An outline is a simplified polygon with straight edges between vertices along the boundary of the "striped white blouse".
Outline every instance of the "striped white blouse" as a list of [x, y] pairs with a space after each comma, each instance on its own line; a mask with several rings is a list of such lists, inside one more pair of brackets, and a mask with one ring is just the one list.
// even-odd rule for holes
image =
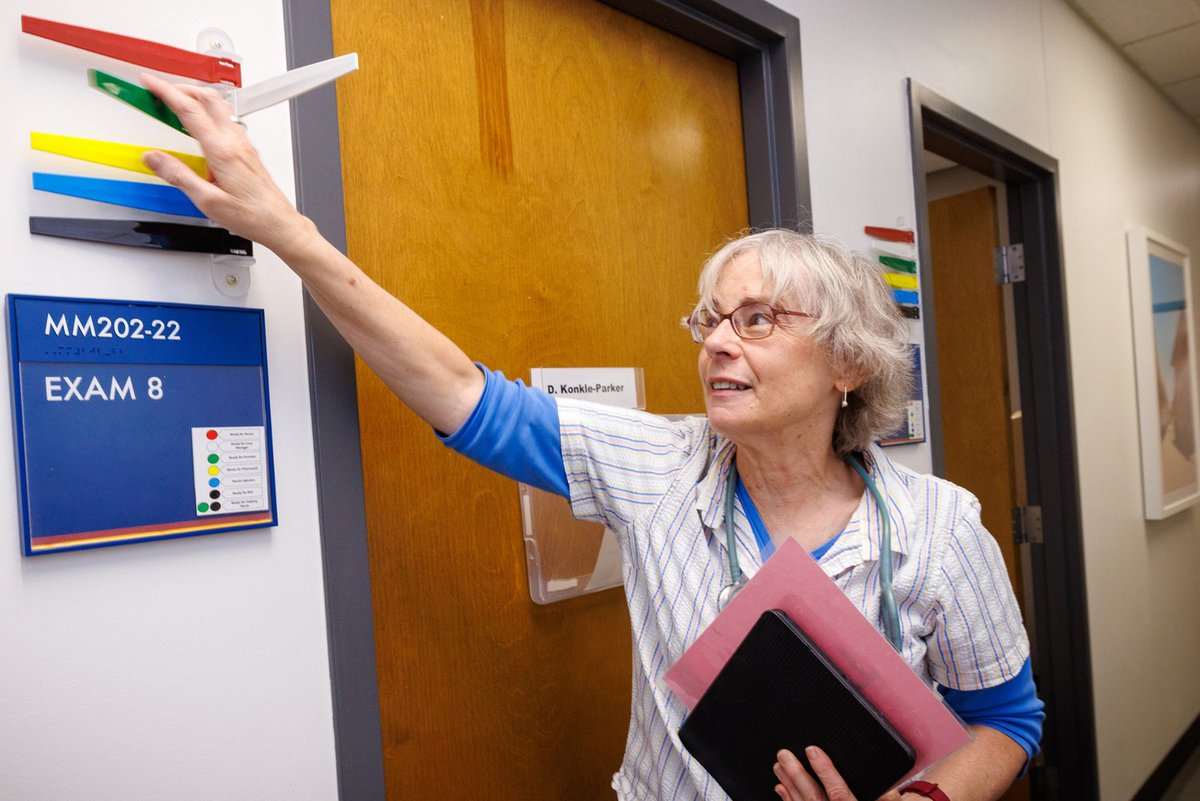
[[[621, 801], [725, 800], [727, 796], [682, 747], [676, 735], [686, 710], [660, 679], [717, 614], [717, 593], [729, 580], [723, 501], [734, 446], [697, 417], [674, 422], [645, 413], [558, 399], [562, 452], [574, 515], [603, 523], [617, 533], [623, 557], [625, 591], [631, 617], [634, 659], [631, 722], [623, 764], [612, 783]], [[1018, 673], [1029, 654], [1028, 640], [997, 544], [980, 522], [978, 501], [970, 493], [946, 481], [912, 472], [891, 462], [880, 448], [865, 453], [865, 465], [888, 499], [893, 527], [894, 589], [899, 608], [904, 658], [925, 680], [963, 691], [1003, 684]], [[881, 526], [877, 507], [866, 492], [848, 526], [818, 563], [870, 620], [880, 626], [878, 559]], [[759, 549], [739, 501], [733, 522], [742, 571], [751, 577], [763, 563]]]

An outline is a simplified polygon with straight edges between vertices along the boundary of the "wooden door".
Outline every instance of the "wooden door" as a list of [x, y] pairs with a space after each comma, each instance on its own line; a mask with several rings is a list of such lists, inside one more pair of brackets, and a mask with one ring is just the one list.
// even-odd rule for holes
[[[338, 87], [349, 253], [358, 264], [488, 366], [527, 380], [531, 366], [642, 366], [651, 411], [680, 412], [702, 410], [695, 347], [678, 322], [694, 302], [697, 271], [707, 253], [748, 224], [736, 64], [591, 0], [334, 0], [332, 12], [336, 52], [358, 51], [363, 69]], [[538, 607], [528, 597], [517, 486], [451, 453], [360, 364], [359, 403], [388, 798], [609, 799], [611, 775], [620, 764], [629, 716], [631, 658], [626, 605], [619, 589]]]
[[1005, 318], [1002, 293], [994, 272], [993, 253], [999, 242], [994, 189], [986, 186], [929, 203], [930, 240], [933, 271], [945, 466], [946, 478], [972, 491], [980, 500], [984, 524], [997, 540], [1015, 588], [1021, 588], [1020, 565], [1012, 535], [1012, 509], [1018, 502], [1016, 444], [1012, 429], [1015, 418], [1010, 410]]
[[[1019, 601], [1022, 597], [1021, 563], [1012, 535], [1012, 509], [1024, 500], [1019, 414], [1011, 409], [1008, 365], [1004, 298], [993, 267], [993, 253], [999, 242], [995, 189], [986, 186], [928, 203], [928, 210], [934, 290], [945, 468], [945, 477], [975, 494], [980, 499], [983, 523], [997, 540]], [[1028, 801], [1028, 779], [1021, 779], [1002, 797], [1002, 801]]]

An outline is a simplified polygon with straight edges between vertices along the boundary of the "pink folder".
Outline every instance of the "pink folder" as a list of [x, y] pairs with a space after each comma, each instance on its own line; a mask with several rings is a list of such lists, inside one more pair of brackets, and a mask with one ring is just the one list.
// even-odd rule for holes
[[690, 711], [764, 610], [782, 609], [829, 658], [907, 741], [917, 755], [914, 767], [904, 781], [918, 775], [971, 740], [971, 735], [937, 693], [925, 684], [799, 544], [789, 539], [742, 589], [663, 678]]

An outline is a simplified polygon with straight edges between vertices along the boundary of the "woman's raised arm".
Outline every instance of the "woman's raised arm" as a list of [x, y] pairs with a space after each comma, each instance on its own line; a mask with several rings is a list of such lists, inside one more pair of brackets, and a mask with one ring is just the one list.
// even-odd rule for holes
[[213, 89], [167, 82], [145, 74], [142, 83], [177, 114], [189, 133], [201, 144], [212, 178], [206, 182], [178, 160], [159, 151], [145, 154], [145, 162], [159, 177], [183, 191], [211, 220], [274, 251], [301, 279], [313, 297], [346, 340], [397, 396], [436, 429], [451, 434], [465, 421], [482, 395], [484, 377], [459, 347], [381, 287], [321, 236], [313, 223], [298, 212], [271, 178], [242, 126], [233, 117], [233, 107]]

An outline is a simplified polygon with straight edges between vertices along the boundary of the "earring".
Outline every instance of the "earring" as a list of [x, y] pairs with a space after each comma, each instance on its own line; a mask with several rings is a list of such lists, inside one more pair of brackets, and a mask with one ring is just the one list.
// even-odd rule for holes
[[844, 386], [843, 393], [843, 398], [841, 402], [841, 408], [847, 408], [849, 404], [848, 403], [848, 388]]

